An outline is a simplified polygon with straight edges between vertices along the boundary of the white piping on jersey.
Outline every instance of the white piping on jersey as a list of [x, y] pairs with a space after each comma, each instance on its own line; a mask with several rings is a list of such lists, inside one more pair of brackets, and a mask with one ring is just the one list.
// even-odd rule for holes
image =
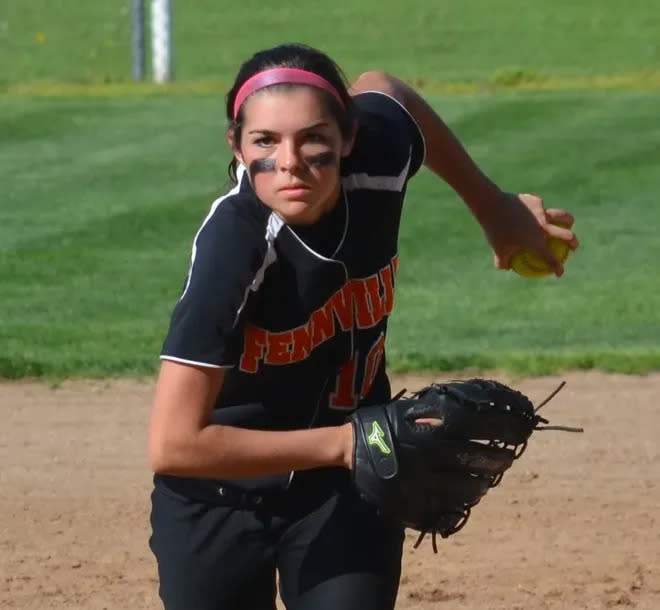
[[387, 97], [393, 101], [400, 106], [405, 113], [409, 116], [411, 120], [416, 126], [421, 138], [423, 145], [423, 149], [422, 166], [426, 158], [427, 149], [426, 145], [426, 141], [423, 133], [418, 123], [409, 111], [404, 104], [394, 97], [386, 93], [380, 91], [372, 90], [367, 91], [361, 91], [358, 95], [369, 93], [373, 93], [381, 95]]
[[209, 212], [203, 222], [196, 234], [193, 242], [190, 265], [186, 284], [179, 301], [183, 299], [191, 283], [192, 273], [197, 251], [197, 240], [206, 223], [211, 219], [220, 203], [225, 199], [239, 192], [241, 181], [245, 168], [240, 166], [237, 172], [237, 185], [227, 193], [214, 201]]
[[204, 367], [220, 369], [227, 368], [233, 368], [234, 365], [219, 365], [203, 362], [194, 361], [171, 356], [167, 355], [161, 355], [160, 358], [162, 360], [168, 360], [180, 363], [196, 365]]
[[343, 233], [339, 244], [330, 256], [330, 258], [326, 257], [314, 250], [309, 246], [287, 225], [287, 228], [296, 240], [309, 252], [313, 255], [322, 260], [330, 262], [338, 262], [334, 258], [341, 248], [345, 240], [347, 234], [349, 222], [349, 209], [347, 197], [345, 190], [342, 188], [343, 199], [345, 210], [345, 219]]
[[411, 160], [412, 153], [410, 151], [407, 163], [398, 176], [371, 175], [364, 173], [351, 174], [342, 178], [342, 184], [346, 190], [364, 189], [392, 191], [402, 191], [407, 178]]
[[246, 287], [243, 299], [236, 313], [233, 326], [235, 327], [238, 322], [241, 313], [248, 299], [250, 291], [257, 292], [263, 281], [266, 269], [272, 264], [277, 261], [277, 254], [274, 245], [275, 240], [284, 223], [282, 219], [273, 211], [268, 219], [265, 236], [264, 237], [268, 245], [264, 258], [251, 283]]
[[349, 221], [349, 217], [350, 213], [346, 191], [342, 188], [343, 196], [343, 200], [345, 208], [345, 215], [344, 230], [341, 238], [339, 243], [337, 247], [331, 256], [335, 257], [343, 245], [348, 231]]

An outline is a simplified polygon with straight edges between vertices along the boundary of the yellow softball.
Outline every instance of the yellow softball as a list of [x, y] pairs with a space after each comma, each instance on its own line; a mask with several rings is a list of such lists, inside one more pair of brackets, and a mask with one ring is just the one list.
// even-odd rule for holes
[[[517, 252], [511, 257], [511, 268], [520, 275], [527, 278], [542, 278], [552, 274], [553, 270], [548, 265], [540, 256], [533, 251], [525, 249]], [[571, 250], [567, 243], [555, 238], [548, 238], [547, 243], [549, 248], [559, 260], [563, 263], [567, 260], [570, 254]]]

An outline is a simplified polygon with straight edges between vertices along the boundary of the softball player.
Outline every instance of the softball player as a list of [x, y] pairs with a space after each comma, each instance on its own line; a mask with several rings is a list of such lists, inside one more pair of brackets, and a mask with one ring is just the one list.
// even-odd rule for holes
[[344, 422], [350, 410], [390, 399], [385, 353], [387, 324], [394, 302], [398, 262], [397, 238], [406, 185], [423, 163], [451, 185], [475, 214], [495, 251], [497, 265], [506, 268], [511, 252], [523, 247], [535, 249], [561, 275], [561, 264], [546, 247], [547, 234], [578, 246], [572, 229], [553, 225], [550, 220], [573, 224], [568, 212], [544, 209], [540, 198], [502, 193], [477, 167], [437, 115], [412, 89], [388, 75], [371, 71], [360, 76], [349, 91], [337, 66], [321, 52], [301, 45], [286, 45], [259, 52], [243, 65], [227, 98], [228, 140], [234, 155], [231, 171], [236, 187], [215, 202], [194, 239], [189, 272], [162, 349], [162, 363], [150, 419], [148, 452], [154, 473], [150, 545], [158, 561], [161, 598], [167, 610], [274, 609], [277, 569], [281, 599], [290, 610], [382, 610], [394, 607], [400, 573], [403, 532], [399, 524], [388, 522], [355, 495], [350, 480], [353, 443], [352, 428]]

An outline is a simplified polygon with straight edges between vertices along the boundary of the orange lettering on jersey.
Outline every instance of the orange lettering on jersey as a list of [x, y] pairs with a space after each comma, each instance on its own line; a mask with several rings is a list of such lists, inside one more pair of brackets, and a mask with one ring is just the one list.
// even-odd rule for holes
[[369, 305], [367, 289], [365, 281], [361, 279], [356, 279], [351, 281], [351, 290], [353, 297], [355, 312], [355, 319], [358, 328], [371, 328], [376, 322]]
[[263, 359], [264, 351], [267, 341], [267, 331], [253, 326], [246, 326], [244, 334], [244, 347], [242, 356], [240, 361], [239, 368], [243, 371], [250, 373], [257, 373], [259, 362]]
[[[288, 364], [306, 359], [316, 347], [335, 335], [337, 330], [348, 331], [355, 327], [362, 329], [371, 328], [392, 312], [394, 301], [394, 286], [398, 265], [398, 255], [394, 255], [389, 264], [370, 277], [350, 280], [334, 293], [324, 305], [312, 313], [306, 323], [294, 329], [274, 334], [253, 326], [246, 327], [244, 335], [244, 347], [239, 366], [240, 370], [250, 373], [257, 373], [260, 361], [273, 365]], [[376, 374], [379, 361], [376, 350], [371, 374], [365, 377], [365, 382], [372, 375]]]
[[365, 360], [365, 365], [362, 386], [360, 394], [360, 398], [365, 398], [369, 393], [379, 369], [382, 359], [384, 351], [385, 341], [384, 333], [381, 333], [379, 337], [370, 349]]
[[351, 359], [344, 363], [341, 368], [336, 380], [335, 391], [330, 394], [329, 399], [329, 404], [330, 408], [339, 409], [354, 409], [357, 403], [356, 397], [354, 392], [356, 371], [357, 351]]
[[265, 363], [272, 365], [283, 365], [291, 362], [291, 353], [289, 349], [292, 342], [292, 331], [284, 331], [286, 332], [272, 333], [268, 333], [268, 340], [267, 349], [265, 357]]
[[349, 331], [353, 326], [353, 301], [350, 288], [350, 284], [346, 284], [330, 298], [332, 308], [343, 331]]
[[384, 292], [383, 298], [385, 315], [389, 315], [393, 311], [394, 297], [393, 274], [392, 269], [389, 265], [382, 269], [379, 273]]
[[310, 320], [312, 331], [312, 349], [314, 349], [319, 345], [335, 334], [335, 329], [333, 312], [332, 307], [332, 302], [328, 301], [324, 306], [313, 313]]
[[306, 359], [310, 354], [313, 348], [312, 339], [312, 335], [309, 323], [292, 330], [293, 346], [291, 356], [291, 362], [297, 362]]
[[393, 270], [394, 276], [396, 277], [398, 269], [399, 258], [397, 253], [393, 258], [392, 257], [391, 263]]
[[382, 319], [386, 313], [384, 300], [380, 294], [380, 287], [378, 275], [374, 275], [365, 279], [365, 283], [370, 303], [373, 318], [376, 323]]

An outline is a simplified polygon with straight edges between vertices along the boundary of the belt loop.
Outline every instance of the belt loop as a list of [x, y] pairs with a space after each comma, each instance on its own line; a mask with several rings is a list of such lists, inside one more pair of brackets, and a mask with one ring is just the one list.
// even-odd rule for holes
[[249, 509], [254, 510], [264, 508], [264, 496], [259, 494], [229, 488], [224, 486], [217, 487], [217, 493], [220, 498], [230, 506], [241, 509]]

